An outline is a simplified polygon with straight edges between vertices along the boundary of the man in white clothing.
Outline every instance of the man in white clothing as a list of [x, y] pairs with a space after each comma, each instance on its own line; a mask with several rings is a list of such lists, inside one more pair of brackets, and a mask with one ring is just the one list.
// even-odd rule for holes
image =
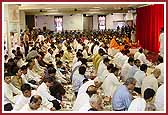
[[134, 60], [134, 65], [132, 66], [131, 67], [128, 71], [127, 77], [130, 78], [128, 77], [133, 77], [138, 70], [140, 70], [140, 68], [139, 68], [141, 64], [141, 63], [139, 59], [135, 59], [137, 60]]
[[[32, 90], [30, 85], [28, 84], [23, 84], [21, 87], [22, 94], [17, 97], [15, 105], [13, 110], [16, 111], [20, 111], [24, 105], [28, 104], [30, 100], [30, 99], [33, 95], [37, 95], [37, 92], [34, 90]], [[53, 104], [47, 100], [45, 100], [47, 99], [42, 97], [42, 105], [46, 108], [53, 111], [53, 110], [57, 110], [53, 107]]]
[[115, 91], [120, 84], [121, 86], [121, 84], [118, 79], [117, 77], [118, 75], [119, 69], [113, 66], [113, 64], [109, 64], [107, 67], [107, 68], [109, 72], [108, 77], [107, 75], [103, 82], [102, 87], [103, 90], [105, 95], [109, 100], [109, 102], [111, 98], [112, 98]]
[[147, 88], [144, 92], [144, 98], [142, 97], [138, 97], [132, 101], [128, 109], [128, 111], [143, 111], [151, 109], [149, 108], [148, 108], [147, 104], [150, 103], [155, 95], [155, 91], [153, 89]]
[[102, 111], [103, 110], [102, 99], [99, 95], [95, 94], [93, 94], [89, 100], [90, 105], [89, 103], [89, 105], [85, 105], [78, 110], [80, 111]]
[[140, 67], [140, 70], [135, 73], [134, 78], [137, 80], [136, 85], [134, 89], [134, 91], [135, 91], [140, 94], [141, 94], [141, 88], [143, 79], [146, 77], [147, 67], [147, 65], [146, 64], [142, 64]]
[[132, 67], [134, 62], [134, 58], [130, 57], [128, 60], [128, 62], [124, 64], [121, 68], [121, 76], [123, 81], [126, 81], [127, 77], [128, 78], [127, 74], [128, 76], [128, 72], [131, 68]]
[[163, 91], [165, 91], [164, 88], [165, 90], [165, 86], [163, 83], [158, 89], [156, 93], [155, 100], [154, 104], [155, 104], [157, 112], [158, 111], [163, 111], [166, 109], [164, 107], [166, 103], [164, 102], [166, 101], [165, 98], [164, 93], [167, 93]]
[[135, 60], [139, 58], [138, 57], [142, 52], [143, 54], [143, 49], [141, 48], [134, 54], [134, 58]]
[[92, 85], [88, 87], [86, 93], [81, 93], [76, 99], [73, 106], [73, 111], [79, 111], [80, 108], [84, 106], [89, 105], [89, 100], [92, 95], [97, 93], [97, 88], [93, 85]]
[[[163, 57], [159, 56], [158, 59], [158, 65], [154, 68], [157, 68], [161, 70], [161, 74], [157, 80], [158, 80], [159, 84], [160, 85], [164, 83], [164, 78], [165, 80], [164, 75], [164, 66]], [[165, 75], [165, 77], [166, 77], [166, 76]]]
[[5, 81], [4, 86], [4, 111], [11, 111], [13, 108], [13, 104], [15, 104], [16, 96], [16, 95], [20, 95], [21, 93], [21, 91], [19, 90], [11, 84], [11, 76], [7, 73], [5, 73], [4, 78], [4, 83]]
[[159, 32], [161, 32], [159, 37], [160, 43], [160, 54], [163, 58], [164, 56], [164, 28], [161, 28], [161, 31]]
[[97, 73], [97, 77], [101, 80], [103, 81], [105, 76], [103, 75], [103, 71], [107, 70], [107, 66], [109, 63], [110, 59], [108, 58], [109, 57], [105, 58], [100, 62]]
[[145, 77], [142, 82], [142, 83], [141, 91], [142, 95], [147, 88], [151, 88], [152, 89], [156, 92], [158, 88], [158, 82], [157, 78], [159, 77], [161, 73], [160, 69], [155, 69], [150, 76]]
[[60, 107], [61, 101], [57, 99], [53, 96], [50, 94], [50, 92], [49, 88], [53, 86], [54, 84], [54, 78], [50, 77], [46, 78], [45, 77], [44, 83], [41, 84], [37, 89], [38, 94], [42, 96], [42, 97], [47, 99], [49, 101], [53, 103], [53, 105], [56, 109], [57, 110], [61, 109], [61, 105]]
[[37, 111], [45, 111], [41, 105], [42, 101], [42, 100], [41, 96], [37, 95], [33, 95], [35, 96], [32, 96], [29, 103], [24, 106], [24, 107], [20, 110], [24, 112]]
[[148, 64], [146, 65], [150, 66], [153, 64], [148, 60], [147, 60], [145, 55], [143, 51], [143, 49], [141, 53], [140, 51], [140, 53], [137, 57], [137, 60], [138, 58], [141, 62], [141, 64]]

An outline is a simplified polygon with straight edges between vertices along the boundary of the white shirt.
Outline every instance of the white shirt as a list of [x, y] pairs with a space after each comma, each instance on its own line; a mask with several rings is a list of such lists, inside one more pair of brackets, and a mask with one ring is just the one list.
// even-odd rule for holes
[[17, 65], [20, 69], [22, 66], [28, 64], [24, 61], [23, 60], [22, 58], [18, 60]]
[[88, 109], [92, 108], [90, 105], [89, 103], [89, 105], [87, 104], [83, 105], [79, 110], [80, 111], [85, 111], [83, 112], [90, 110]]
[[97, 72], [97, 77], [101, 77], [103, 73], [104, 70], [108, 68], [107, 67], [103, 62], [103, 59], [99, 64], [99, 66]]
[[33, 79], [34, 80], [38, 82], [40, 81], [41, 76], [34, 72], [28, 68], [27, 71], [27, 75], [29, 79], [28, 81]]
[[138, 56], [141, 54], [138, 50], [134, 55], [134, 60], [138, 59]]
[[43, 61], [45, 61], [47, 63], [53, 62], [54, 60], [52, 56], [48, 51], [47, 54], [44, 56]]
[[145, 111], [146, 105], [146, 100], [145, 102], [144, 98], [139, 97], [135, 99], [131, 102], [131, 103], [128, 109], [128, 111]]
[[133, 77], [138, 70], [140, 70], [136, 65], [132, 65], [134, 66], [130, 66], [132, 67], [129, 69], [127, 74], [128, 78], [131, 77]]
[[[22, 94], [17, 97], [15, 105], [13, 109], [13, 111], [18, 111], [22, 109], [24, 105], [28, 104], [29, 103], [31, 98], [32, 96], [37, 95], [38, 95], [37, 91], [33, 90], [32, 89], [31, 96], [31, 97], [27, 97], [26, 97]], [[47, 100], [45, 99], [47, 98], [42, 98], [42, 105], [49, 109], [52, 107], [53, 107], [53, 106], [52, 102], [50, 102]]]
[[78, 61], [75, 63], [74, 64], [72, 67], [72, 71], [78, 66], [82, 64], [82, 62], [80, 61]]
[[83, 82], [84, 78], [85, 79], [84, 75], [82, 75], [78, 73], [79, 74], [74, 74], [72, 78], [72, 88], [74, 92], [78, 92], [79, 88], [82, 86]]
[[90, 80], [86, 82], [87, 83], [81, 84], [83, 85], [79, 88], [77, 98], [80, 94], [85, 93], [86, 93], [87, 89], [90, 85], [95, 85], [94, 82], [94, 80]]
[[34, 80], [29, 78], [28, 77], [26, 73], [26, 75], [22, 74], [21, 76], [24, 83], [26, 83], [30, 85], [31, 87], [36, 88], [39, 86], [35, 85], [34, 85], [28, 82], [28, 78], [30, 82], [30, 80]]
[[[164, 83], [164, 78], [165, 80], [164, 75], [164, 63], [161, 63], [154, 68], [157, 68], [161, 70], [161, 75], [159, 76], [158, 81], [160, 84]], [[166, 77], [166, 76], [165, 75], [165, 77]]]
[[81, 93], [76, 99], [73, 106], [72, 110], [75, 111], [79, 111], [79, 109], [85, 105], [86, 107], [86, 105], [90, 105], [89, 100], [90, 98], [88, 94], [86, 93]]
[[16, 96], [13, 96], [13, 93], [16, 94], [20, 95], [21, 93], [22, 92], [10, 83], [9, 84], [5, 83], [4, 84], [4, 104], [10, 103], [13, 104], [15, 103]]
[[122, 80], [125, 81], [126, 81], [127, 77], [128, 78], [127, 74], [128, 76], [128, 71], [130, 70], [132, 66], [127, 62], [128, 63], [126, 63], [122, 66], [121, 71]]
[[135, 88], [136, 87], [141, 88], [143, 79], [146, 77], [146, 74], [144, 73], [145, 72], [140, 70], [136, 72], [134, 76], [135, 79], [137, 80]]
[[88, 54], [85, 48], [82, 53], [84, 58], [88, 59], [86, 58], [88, 58]]
[[99, 47], [100, 46], [96, 45], [95, 46], [93, 49], [93, 54], [97, 54], [99, 49]]
[[50, 111], [50, 110], [45, 108], [41, 106], [36, 110], [32, 110], [29, 105], [30, 104], [28, 104], [24, 105], [24, 107], [19, 111], [25, 112], [38, 111]]
[[145, 53], [141, 53], [138, 57], [137, 59], [139, 59], [142, 65], [143, 64], [147, 64], [148, 66], [152, 65], [150, 64], [152, 63], [147, 60], [145, 55], [143, 54]]
[[101, 82], [103, 82], [106, 77], [108, 76], [109, 72], [107, 69], [107, 67], [102, 73], [102, 75], [98, 77]]
[[155, 100], [154, 105], [155, 103], [156, 109], [156, 110], [160, 111], [164, 111], [164, 107], [166, 103], [164, 102], [167, 101], [163, 99], [165, 98], [164, 95], [165, 92], [164, 91], [165, 87], [163, 83], [158, 89], [156, 93]]
[[38, 95], [39, 94], [43, 97], [48, 99], [49, 101], [56, 100], [56, 98], [50, 95], [50, 93], [49, 88], [45, 85], [47, 84], [43, 83], [37, 88]]
[[89, 46], [88, 53], [91, 54], [91, 50], [92, 46], [94, 43], [89, 43], [88, 46]]
[[120, 84], [121, 86], [121, 84], [117, 78], [113, 73], [109, 73], [108, 75], [104, 80], [102, 86], [105, 96], [111, 96], [112, 97], [116, 89]]
[[120, 60], [121, 62], [121, 57], [123, 57], [123, 54], [120, 52], [119, 52], [115, 55], [114, 56], [114, 60], [113, 58], [114, 61], [113, 62], [119, 66], [121, 67]]
[[154, 90], [156, 92], [158, 88], [158, 82], [154, 75], [152, 73], [151, 75], [144, 78], [142, 82], [141, 93], [143, 95], [144, 95], [144, 91], [148, 88], [150, 88]]
[[161, 33], [159, 37], [160, 39], [160, 54], [163, 58], [164, 56], [164, 33]]

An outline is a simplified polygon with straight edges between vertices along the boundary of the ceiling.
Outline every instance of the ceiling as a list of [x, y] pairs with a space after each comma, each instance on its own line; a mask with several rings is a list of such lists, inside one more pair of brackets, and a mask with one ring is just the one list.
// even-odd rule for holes
[[133, 11], [134, 10], [139, 7], [142, 7], [147, 4], [88, 4], [84, 3], [86, 4], [21, 4], [19, 5], [19, 9], [25, 11], [26, 14], [29, 15], [57, 15], [64, 14], [62, 15], [71, 14], [88, 14], [92, 15], [97, 14], [121, 13], [126, 13], [131, 10]]

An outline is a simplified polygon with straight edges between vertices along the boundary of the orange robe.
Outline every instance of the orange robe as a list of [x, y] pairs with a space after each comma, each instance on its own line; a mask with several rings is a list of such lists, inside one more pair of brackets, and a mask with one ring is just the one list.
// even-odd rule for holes
[[110, 48], [113, 48], [118, 49], [119, 47], [119, 46], [115, 39], [113, 38], [110, 43]]

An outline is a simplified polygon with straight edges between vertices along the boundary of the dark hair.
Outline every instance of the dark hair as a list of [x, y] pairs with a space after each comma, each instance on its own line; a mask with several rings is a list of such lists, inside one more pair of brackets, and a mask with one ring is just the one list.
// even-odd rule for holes
[[79, 57], [83, 57], [83, 54], [82, 53], [78, 51], [76, 54], [77, 59]]
[[80, 66], [79, 69], [79, 74], [80, 74], [84, 75], [86, 71], [86, 67], [82, 66]]
[[56, 69], [53, 67], [49, 67], [48, 70], [48, 74], [56, 73]]
[[62, 65], [63, 63], [63, 62], [59, 60], [59, 61], [56, 62], [56, 65]]
[[13, 76], [9, 73], [5, 72], [4, 75], [4, 80], [6, 77]]
[[91, 90], [91, 86], [92, 88], [96, 86], [92, 85], [91, 85], [87, 88], [86, 92], [89, 96], [90, 97], [94, 94], [98, 93], [97, 92], [93, 90]]
[[107, 56], [105, 59], [104, 57], [103, 63], [109, 62], [110, 60]]
[[22, 71], [28, 68], [27, 67], [26, 65], [25, 65], [24, 64], [21, 68]]
[[155, 94], [155, 91], [153, 89], [149, 88], [147, 88], [144, 92], [144, 99], [146, 100], [151, 98], [152, 97], [153, 98]]
[[139, 51], [141, 54], [143, 52], [143, 48], [140, 48]]
[[163, 63], [163, 58], [164, 57], [160, 56], [159, 55], [158, 60], [160, 63]]
[[88, 81], [89, 81], [86, 77], [83, 81], [83, 84]]
[[130, 57], [128, 60], [128, 63], [133, 62], [134, 62], [134, 58]]
[[35, 103], [39, 101], [37, 100], [40, 100], [38, 99], [42, 100], [41, 96], [39, 96], [38, 94], [39, 99], [37, 98], [37, 95], [35, 95], [31, 97], [30, 102], [31, 103]]
[[56, 57], [60, 57], [60, 54], [56, 54], [55, 57], [56, 59]]
[[29, 90], [31, 90], [31, 86], [28, 84], [26, 83], [22, 85], [21, 88], [22, 93], [27, 90], [31, 91]]
[[112, 70], [114, 67], [114, 65], [112, 64], [108, 64], [107, 66], [107, 70]]
[[146, 64], [142, 64], [140, 67], [140, 70], [143, 71], [147, 70], [147, 65]]

